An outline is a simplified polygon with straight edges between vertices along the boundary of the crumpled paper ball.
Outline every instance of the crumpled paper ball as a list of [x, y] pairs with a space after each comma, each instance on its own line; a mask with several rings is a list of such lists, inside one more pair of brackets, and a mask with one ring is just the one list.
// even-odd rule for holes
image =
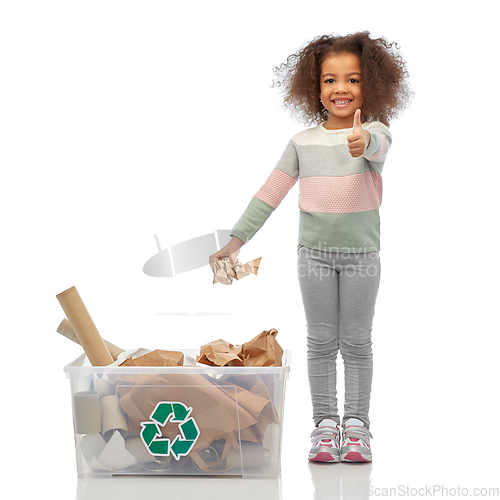
[[282, 359], [283, 351], [276, 339], [278, 331], [274, 328], [270, 330], [262, 332], [249, 341], [243, 344], [235, 346], [224, 340], [219, 339], [206, 344], [200, 348], [200, 354], [196, 359], [197, 362], [213, 366], [254, 366], [258, 367], [269, 366], [282, 366]]
[[237, 259], [233, 267], [228, 256], [221, 259], [214, 259], [211, 264], [214, 276], [213, 283], [214, 284], [218, 282], [224, 284], [232, 284], [234, 278], [238, 280], [250, 274], [254, 274], [257, 275], [259, 265], [262, 258], [255, 259], [244, 264], [242, 264]]

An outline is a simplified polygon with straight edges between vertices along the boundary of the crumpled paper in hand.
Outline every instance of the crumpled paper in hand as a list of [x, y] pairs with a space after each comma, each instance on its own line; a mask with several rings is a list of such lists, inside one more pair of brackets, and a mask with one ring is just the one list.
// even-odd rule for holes
[[250, 274], [254, 274], [257, 275], [259, 265], [262, 258], [255, 259], [244, 264], [240, 263], [237, 259], [233, 267], [231, 265], [229, 257], [225, 257], [221, 259], [216, 259], [212, 261], [211, 266], [214, 274], [213, 285], [217, 282], [224, 284], [232, 284], [233, 278], [238, 280]]
[[277, 330], [272, 328], [271, 330], [262, 332], [251, 340], [241, 345], [234, 346], [225, 340], [219, 339], [204, 345], [200, 349], [200, 354], [196, 359], [197, 362], [213, 366], [253, 366], [257, 367], [272, 366], [282, 366], [282, 360], [283, 350], [276, 340]]

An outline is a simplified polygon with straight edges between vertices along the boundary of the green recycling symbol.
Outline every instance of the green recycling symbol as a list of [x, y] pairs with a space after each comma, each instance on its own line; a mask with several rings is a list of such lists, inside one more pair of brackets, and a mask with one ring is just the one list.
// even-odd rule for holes
[[[141, 422], [142, 429], [140, 435], [143, 442], [151, 455], [169, 456], [171, 452], [173, 457], [177, 460], [182, 456], [187, 456], [194, 446], [200, 434], [199, 429], [194, 418], [190, 417], [192, 409], [181, 402], [159, 402], [151, 413], [150, 418], [153, 422]], [[170, 418], [170, 423], [179, 423], [180, 436], [179, 433], [172, 442], [167, 438], [161, 438], [162, 434], [159, 426], [164, 426]]]

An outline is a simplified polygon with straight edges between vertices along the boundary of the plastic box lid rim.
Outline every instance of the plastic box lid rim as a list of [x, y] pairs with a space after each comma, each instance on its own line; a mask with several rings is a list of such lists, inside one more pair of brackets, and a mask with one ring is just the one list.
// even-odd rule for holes
[[[228, 367], [211, 366], [202, 364], [197, 364], [197, 366], [176, 366], [172, 367], [158, 366], [123, 367], [115, 366], [101, 366], [83, 365], [86, 355], [83, 354], [64, 367], [64, 372], [69, 374], [73, 373], [82, 375], [92, 373], [102, 374], [107, 373], [132, 374], [161, 374], [186, 373], [186, 369], [191, 373], [211, 373], [215, 372], [219, 374], [253, 374], [257, 373], [266, 374], [278, 374], [289, 373], [291, 360], [291, 351], [284, 349], [282, 360], [283, 366], [269, 367], [250, 367], [246, 366]], [[175, 349], [194, 358], [194, 357], [199, 354], [199, 350], [193, 349]]]

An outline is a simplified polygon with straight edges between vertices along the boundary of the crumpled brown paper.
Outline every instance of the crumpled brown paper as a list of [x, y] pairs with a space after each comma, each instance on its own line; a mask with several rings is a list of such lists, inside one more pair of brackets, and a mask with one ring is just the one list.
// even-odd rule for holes
[[200, 349], [200, 354], [196, 359], [197, 362], [213, 366], [253, 366], [257, 367], [270, 366], [282, 366], [282, 360], [283, 350], [276, 340], [277, 330], [273, 329], [262, 332], [251, 340], [241, 345], [234, 346], [228, 342], [222, 339], [216, 340], [204, 345]]
[[161, 350], [155, 350], [145, 354], [134, 358], [130, 357], [118, 365], [120, 366], [183, 366], [184, 359], [184, 355], [182, 352]]
[[257, 275], [259, 265], [262, 258], [258, 258], [243, 264], [236, 259], [234, 266], [231, 265], [229, 257], [225, 257], [221, 259], [216, 259], [212, 261], [211, 266], [214, 274], [213, 285], [217, 282], [224, 284], [232, 284], [233, 278], [238, 280], [250, 274], [254, 274]]

